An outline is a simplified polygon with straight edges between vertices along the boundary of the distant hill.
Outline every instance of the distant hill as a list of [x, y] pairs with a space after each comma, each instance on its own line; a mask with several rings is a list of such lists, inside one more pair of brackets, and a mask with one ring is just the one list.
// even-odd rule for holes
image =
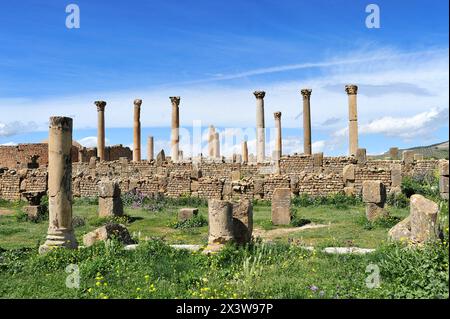
[[[444, 142], [426, 146], [419, 146], [406, 149], [399, 149], [400, 158], [403, 151], [407, 150], [411, 150], [418, 154], [423, 154], [424, 158], [427, 159], [433, 158], [438, 159], [449, 159], [449, 141]], [[371, 156], [372, 158], [377, 159], [383, 159], [390, 156], [388, 151], [380, 155]]]

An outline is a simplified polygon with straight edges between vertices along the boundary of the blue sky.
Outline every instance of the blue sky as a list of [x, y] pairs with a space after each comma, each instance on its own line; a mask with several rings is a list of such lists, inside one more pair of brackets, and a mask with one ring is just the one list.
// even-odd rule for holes
[[[201, 121], [204, 132], [210, 123], [231, 134], [239, 128], [252, 128], [255, 121], [255, 102], [252, 92], [256, 89], [266, 90], [266, 127], [273, 127], [273, 111], [282, 110], [285, 153], [302, 152], [301, 98], [298, 90], [310, 86], [313, 91], [311, 99], [314, 148], [330, 155], [347, 154], [346, 134], [347, 98], [343, 88], [347, 82], [360, 85], [358, 100], [360, 133], [360, 145], [373, 154], [382, 152], [392, 146], [406, 147], [433, 143], [448, 140], [448, 0], [382, 1], [339, 0], [305, 1], [231, 0], [225, 1], [183, 0], [149, 1], [129, 0], [125, 2], [99, 1], [28, 0], [21, 3], [1, 3], [0, 21], [0, 145], [41, 141], [47, 137], [47, 118], [52, 115], [73, 116], [75, 124], [74, 137], [88, 146], [95, 146], [96, 126], [96, 113], [93, 101], [99, 99], [107, 100], [106, 119], [108, 143], [130, 145], [132, 141], [132, 101], [136, 98], [143, 98], [142, 113], [143, 136], [155, 135], [157, 148], [168, 148], [170, 117], [170, 95], [180, 95], [182, 99], [180, 109], [181, 125], [191, 132], [194, 120]], [[365, 6], [375, 2], [380, 8], [381, 29], [367, 29]], [[72, 2], [80, 7], [80, 29], [68, 29], [65, 25], [67, 14], [64, 9]], [[230, 153], [236, 148], [224, 146], [223, 152]], [[189, 140], [182, 147], [189, 153]], [[269, 153], [272, 135], [268, 132]]]

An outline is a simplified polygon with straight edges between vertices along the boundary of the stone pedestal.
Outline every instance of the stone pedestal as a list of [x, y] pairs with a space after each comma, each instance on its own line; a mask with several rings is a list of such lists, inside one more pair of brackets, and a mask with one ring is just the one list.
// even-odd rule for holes
[[183, 208], [179, 210], [178, 217], [178, 221], [185, 221], [190, 219], [198, 215], [198, 208]]
[[348, 95], [349, 117], [349, 156], [355, 156], [358, 148], [358, 134], [357, 111], [357, 96], [358, 86], [350, 84], [352, 85], [345, 85], [345, 89]]
[[414, 163], [414, 151], [403, 151], [402, 156], [402, 161], [403, 161], [405, 165], [410, 165]]
[[366, 204], [366, 216], [369, 221], [373, 221], [380, 218], [388, 216], [388, 212], [384, 208], [386, 200], [386, 189], [384, 185], [381, 181], [363, 181], [363, 200]]
[[396, 194], [401, 193], [402, 173], [402, 168], [401, 164], [392, 164], [390, 165], [391, 173], [391, 193], [392, 193]]
[[37, 192], [27, 192], [23, 193], [23, 196], [27, 199], [28, 203], [28, 205], [23, 208], [24, 211], [27, 215], [29, 220], [36, 220], [44, 213], [43, 208], [40, 204], [41, 200], [41, 198], [45, 195], [45, 191], [39, 191]]
[[257, 162], [260, 163], [264, 162], [265, 158], [265, 131], [264, 108], [264, 103], [265, 91], [255, 91], [254, 94], [256, 98], [256, 140], [257, 158]]
[[50, 121], [48, 145], [48, 154], [49, 158], [48, 169], [48, 185], [49, 207], [49, 224], [46, 241], [39, 249], [39, 253], [44, 253], [50, 249], [57, 247], [76, 248], [78, 245], [72, 227], [72, 163], [71, 158], [72, 136], [73, 119], [66, 117], [51, 117]]
[[171, 158], [172, 162], [177, 163], [179, 160], [179, 111], [180, 97], [170, 97], [170, 98], [172, 105], [172, 118], [171, 125], [172, 129], [171, 136]]
[[208, 244], [224, 244], [228, 242], [233, 240], [233, 214], [231, 202], [215, 199], [210, 199], [208, 202], [209, 228]]
[[356, 158], [358, 165], [365, 165], [367, 162], [367, 153], [365, 148], [358, 148], [356, 152]]
[[106, 160], [105, 159], [105, 122], [104, 111], [107, 103], [104, 101], [96, 101], [95, 104], [97, 108], [98, 117], [97, 148], [97, 157], [102, 161]]
[[291, 221], [291, 214], [290, 210], [291, 206], [291, 192], [289, 188], [278, 188], [274, 190], [272, 198], [272, 223], [275, 225], [289, 225]]
[[98, 213], [99, 217], [123, 216], [123, 210], [123, 204], [121, 198], [121, 193], [120, 188], [118, 183], [114, 181], [101, 181], [98, 185], [99, 204], [98, 209]]
[[311, 132], [311, 128], [310, 105], [310, 98], [312, 90], [310, 89], [303, 89], [302, 88], [301, 93], [303, 97], [303, 122], [304, 144], [304, 154], [307, 155], [311, 155], [312, 153]]
[[251, 200], [247, 199], [241, 199], [240, 201], [232, 203], [233, 219], [233, 228], [234, 240], [239, 244], [245, 244], [250, 242], [252, 238], [253, 224], [253, 208]]
[[141, 161], [141, 129], [140, 116], [140, 112], [142, 101], [141, 99], [136, 99], [134, 102], [134, 112], [133, 133], [133, 139], [134, 143], [133, 152], [133, 162], [136, 162]]

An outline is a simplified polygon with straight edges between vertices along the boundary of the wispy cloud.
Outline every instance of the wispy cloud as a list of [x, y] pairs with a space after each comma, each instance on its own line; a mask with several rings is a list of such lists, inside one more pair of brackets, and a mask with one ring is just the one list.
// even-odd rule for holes
[[0, 122], [0, 136], [2, 137], [6, 137], [13, 136], [19, 134], [23, 134], [27, 133], [32, 132], [38, 129], [38, 125], [34, 122], [31, 121], [27, 123], [25, 123], [18, 121], [13, 121], [15, 122], [5, 123]]

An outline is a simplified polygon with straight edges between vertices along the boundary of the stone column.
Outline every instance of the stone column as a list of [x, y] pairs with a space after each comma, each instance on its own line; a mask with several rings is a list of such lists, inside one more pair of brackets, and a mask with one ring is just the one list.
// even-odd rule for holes
[[369, 221], [373, 221], [379, 218], [387, 217], [389, 214], [384, 208], [386, 200], [386, 190], [385, 186], [381, 181], [377, 180], [364, 180], [362, 184], [362, 190], [363, 200], [366, 204], [366, 217]]
[[97, 146], [97, 156], [101, 161], [105, 160], [105, 124], [104, 113], [105, 107], [107, 103], [104, 101], [96, 101], [95, 104], [97, 106], [98, 118], [98, 125]]
[[248, 149], [247, 141], [243, 141], [242, 144], [242, 161], [243, 163], [247, 163], [249, 162]]
[[134, 130], [133, 139], [134, 143], [133, 154], [133, 161], [136, 162], [141, 161], [141, 131], [140, 114], [140, 110], [142, 102], [142, 100], [137, 98], [134, 102]]
[[154, 137], [152, 136], [148, 136], [147, 143], [147, 160], [150, 161], [154, 159]]
[[311, 132], [311, 128], [310, 105], [310, 98], [312, 90], [310, 89], [303, 89], [302, 88], [301, 93], [303, 97], [303, 121], [304, 143], [304, 154], [309, 155], [313, 154], [312, 153]]
[[358, 134], [357, 111], [357, 95], [358, 87], [355, 85], [345, 85], [345, 89], [348, 95], [349, 113], [349, 156], [355, 156], [358, 148]]
[[218, 132], [217, 131], [214, 135], [214, 158], [219, 159], [221, 157], [220, 152], [220, 136]]
[[50, 122], [48, 144], [48, 186], [49, 208], [49, 224], [46, 241], [39, 249], [39, 253], [44, 253], [55, 247], [77, 248], [78, 245], [72, 227], [72, 163], [71, 158], [72, 136], [72, 119], [67, 117], [51, 117]]
[[264, 103], [265, 91], [255, 91], [254, 94], [256, 98], [256, 133], [257, 139], [256, 143], [257, 153], [257, 162], [260, 163], [264, 162], [265, 158], [265, 132], [264, 109]]
[[214, 157], [214, 150], [215, 144], [214, 146], [215, 136], [215, 130], [214, 126], [210, 125], [209, 127], [208, 138], [208, 155], [210, 158]]
[[281, 121], [281, 112], [275, 112], [274, 114], [275, 124], [276, 134], [275, 141], [274, 160], [276, 160], [277, 161], [281, 159], [282, 153], [282, 140]]
[[234, 239], [233, 232], [233, 216], [232, 205], [230, 202], [216, 199], [211, 199], [208, 201], [209, 229], [208, 244], [224, 244]]
[[179, 111], [180, 97], [170, 97], [170, 98], [172, 105], [172, 118], [171, 125], [172, 129], [171, 136], [171, 156], [172, 162], [178, 162], [179, 158]]

